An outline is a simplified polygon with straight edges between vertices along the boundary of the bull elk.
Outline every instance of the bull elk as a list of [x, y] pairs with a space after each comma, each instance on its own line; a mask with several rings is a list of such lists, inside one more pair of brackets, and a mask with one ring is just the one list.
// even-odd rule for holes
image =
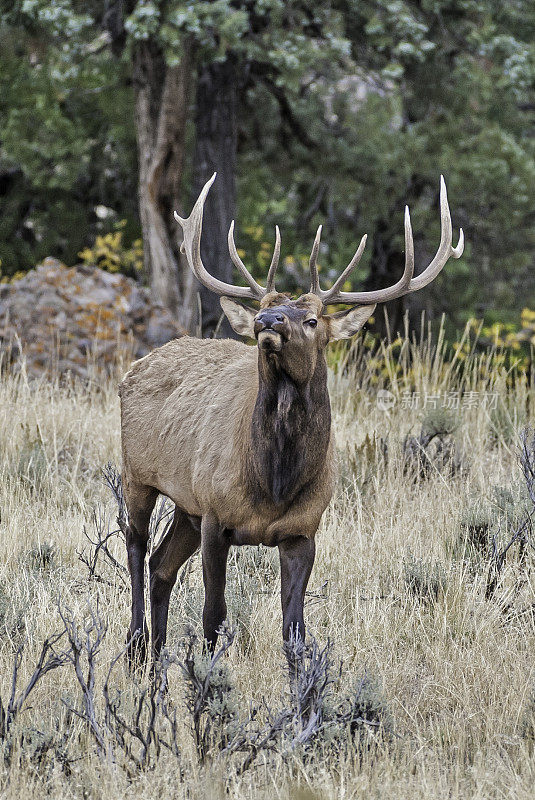
[[[391, 287], [373, 291], [347, 292], [340, 289], [362, 256], [367, 236], [363, 236], [355, 255], [329, 290], [320, 289], [317, 262], [321, 232], [319, 226], [310, 257], [310, 290], [295, 300], [276, 291], [274, 279], [280, 255], [279, 228], [265, 289], [254, 280], [237, 253], [231, 224], [228, 237], [230, 257], [248, 286], [233, 286], [210, 275], [201, 261], [200, 250], [203, 208], [215, 175], [205, 184], [188, 219], [174, 215], [183, 230], [183, 251], [197, 280], [220, 296], [223, 310], [235, 332], [257, 340], [255, 348], [234, 340], [201, 340], [187, 336], [166, 344], [134, 363], [120, 385], [124, 492], [129, 518], [126, 541], [132, 590], [132, 614], [129, 632], [130, 658], [145, 659], [148, 637], [144, 600], [144, 566], [149, 536], [149, 520], [159, 492], [176, 504], [170, 528], [149, 559], [153, 658], [157, 658], [166, 638], [169, 599], [179, 569], [200, 545], [205, 593], [203, 616], [204, 637], [213, 648], [219, 627], [226, 617], [225, 591], [227, 555], [232, 544], [278, 546], [280, 559], [283, 637], [304, 636], [303, 601], [315, 554], [315, 533], [333, 492], [334, 452], [325, 352], [329, 341], [354, 336], [380, 304], [425, 287], [436, 277], [450, 257], [459, 258], [464, 250], [462, 228], [457, 247], [452, 247], [452, 226], [444, 179], [440, 187], [441, 241], [434, 259], [417, 277], [413, 277], [414, 251], [409, 211], [405, 210], [405, 266], [401, 279]], [[351, 309], [327, 315], [328, 304], [348, 304]], [[230, 298], [258, 301], [260, 309], [254, 310]]]

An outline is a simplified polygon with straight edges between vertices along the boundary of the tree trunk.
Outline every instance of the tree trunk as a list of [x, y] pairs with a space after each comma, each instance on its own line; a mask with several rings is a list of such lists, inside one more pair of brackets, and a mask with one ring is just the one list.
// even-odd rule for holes
[[187, 48], [180, 65], [172, 67], [166, 65], [164, 55], [155, 43], [149, 40], [136, 46], [133, 61], [133, 73], [135, 92], [135, 117], [139, 159], [139, 203], [144, 245], [144, 266], [154, 299], [170, 310], [186, 330], [192, 330], [195, 324], [196, 282], [188, 267], [180, 263], [181, 228], [172, 218], [175, 209], [182, 213], [179, 195], [184, 164], [186, 123], [188, 114], [188, 95], [191, 82], [191, 53]]
[[[237, 95], [237, 71], [234, 56], [230, 53], [225, 61], [210, 64], [200, 69], [197, 82], [195, 118], [196, 138], [194, 161], [194, 195], [197, 196], [205, 182], [217, 171], [218, 175], [206, 201], [201, 244], [201, 255], [204, 263], [209, 272], [220, 279], [232, 283], [232, 264], [229, 256], [227, 240], [228, 230], [235, 213], [235, 183], [237, 136], [236, 117]], [[216, 327], [222, 313], [218, 297], [201, 285], [200, 292], [202, 312], [202, 331], [204, 336], [210, 335]], [[225, 319], [221, 327], [221, 335], [226, 337], [235, 335]]]

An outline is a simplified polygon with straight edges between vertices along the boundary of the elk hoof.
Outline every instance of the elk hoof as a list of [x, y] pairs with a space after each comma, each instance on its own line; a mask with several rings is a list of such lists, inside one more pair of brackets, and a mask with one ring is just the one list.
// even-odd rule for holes
[[127, 637], [127, 645], [126, 654], [128, 666], [131, 671], [135, 671], [141, 669], [145, 666], [147, 658], [148, 642], [149, 635], [147, 629], [142, 631], [138, 629], [132, 633], [129, 629]]

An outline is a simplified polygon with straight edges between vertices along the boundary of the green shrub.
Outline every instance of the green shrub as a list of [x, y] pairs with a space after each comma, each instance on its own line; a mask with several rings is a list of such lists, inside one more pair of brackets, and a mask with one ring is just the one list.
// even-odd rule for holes
[[406, 587], [413, 596], [423, 601], [435, 601], [445, 593], [447, 585], [447, 575], [443, 566], [437, 562], [426, 562], [420, 559], [416, 559], [411, 555], [404, 561], [403, 570], [403, 575]]

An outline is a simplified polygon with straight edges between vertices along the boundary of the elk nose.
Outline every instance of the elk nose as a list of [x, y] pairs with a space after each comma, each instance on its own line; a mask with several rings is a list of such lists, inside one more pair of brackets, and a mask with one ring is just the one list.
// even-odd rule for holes
[[286, 326], [285, 315], [278, 311], [268, 309], [261, 312], [255, 317], [254, 328], [255, 335], [258, 335], [262, 330], [270, 329], [282, 333]]

